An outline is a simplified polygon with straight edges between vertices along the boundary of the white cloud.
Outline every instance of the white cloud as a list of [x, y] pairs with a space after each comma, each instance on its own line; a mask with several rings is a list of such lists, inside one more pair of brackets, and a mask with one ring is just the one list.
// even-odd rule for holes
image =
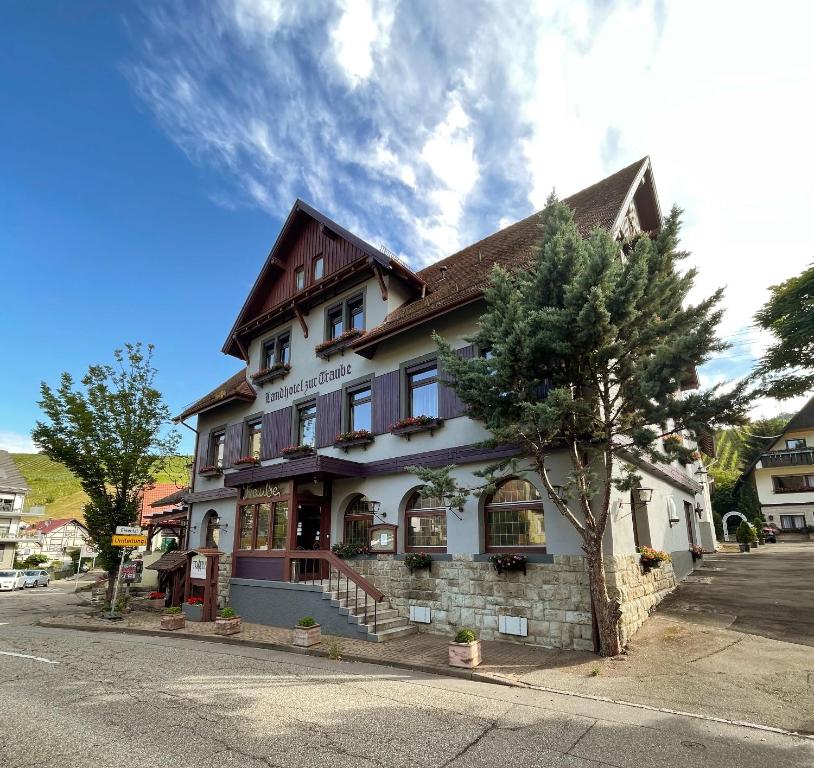
[[356, 86], [371, 75], [374, 65], [374, 54], [378, 51], [386, 50], [388, 46], [389, 31], [393, 21], [393, 8], [388, 4], [380, 2], [375, 4], [369, 0], [342, 0], [342, 15], [331, 33], [331, 37], [335, 50], [337, 60], [352, 86]]
[[38, 450], [30, 436], [9, 431], [0, 431], [0, 450], [5, 450], [12, 453], [34, 453]]

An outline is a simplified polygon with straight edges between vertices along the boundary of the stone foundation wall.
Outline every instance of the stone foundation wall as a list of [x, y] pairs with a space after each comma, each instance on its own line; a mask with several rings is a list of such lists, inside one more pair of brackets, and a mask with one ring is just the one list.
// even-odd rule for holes
[[229, 603], [230, 581], [232, 574], [232, 554], [221, 554], [218, 566], [217, 599], [219, 609], [224, 607]]
[[620, 626], [621, 643], [626, 644], [662, 599], [676, 587], [676, 580], [672, 565], [668, 561], [644, 574], [636, 556], [627, 555], [606, 557], [606, 570], [609, 594], [620, 601], [622, 616]]
[[[497, 573], [489, 562], [477, 561], [470, 555], [453, 555], [450, 560], [434, 560], [430, 570], [419, 570], [412, 575], [403, 562], [390, 555], [380, 555], [374, 559], [350, 559], [349, 564], [383, 591], [401, 615], [408, 616], [410, 605], [431, 607], [431, 624], [417, 624], [420, 631], [449, 635], [462, 626], [476, 629], [482, 639], [497, 639], [544, 646], [580, 650], [593, 650], [592, 621], [587, 570], [582, 556], [554, 555], [552, 563], [528, 563], [526, 575], [521, 572]], [[523, 637], [499, 633], [498, 614], [527, 618], [529, 636]]]

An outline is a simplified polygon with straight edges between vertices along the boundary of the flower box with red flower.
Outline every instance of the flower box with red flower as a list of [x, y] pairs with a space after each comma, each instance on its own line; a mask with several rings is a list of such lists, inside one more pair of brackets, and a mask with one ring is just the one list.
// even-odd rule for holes
[[436, 429], [443, 425], [443, 421], [439, 418], [422, 415], [420, 416], [413, 416], [402, 419], [391, 426], [390, 430], [391, 434], [399, 436], [405, 436], [409, 439], [412, 434], [427, 431], [431, 433]]
[[199, 469], [198, 475], [206, 477], [211, 477], [218, 476], [222, 474], [222, 468], [215, 465], [205, 465]]
[[144, 599], [138, 607], [150, 610], [164, 610], [166, 594], [160, 591], [151, 591]]
[[347, 432], [337, 435], [334, 443], [334, 447], [344, 449], [346, 453], [349, 448], [360, 446], [366, 446], [375, 440], [373, 433], [368, 430], [361, 429]]
[[186, 600], [182, 606], [182, 609], [186, 620], [199, 622], [203, 620], [203, 605], [204, 601], [202, 597], [192, 596]]
[[315, 452], [314, 446], [304, 445], [293, 445], [285, 448], [281, 451], [281, 455], [285, 459], [291, 460], [313, 455]]
[[644, 573], [648, 573], [651, 569], [660, 567], [664, 562], [668, 562], [672, 559], [667, 552], [654, 549], [646, 546], [637, 548], [640, 555], [640, 564]]
[[289, 373], [291, 366], [287, 363], [277, 363], [267, 368], [262, 368], [255, 373], [251, 375], [252, 382], [257, 385], [261, 385], [284, 377]]
[[527, 570], [528, 557], [525, 555], [513, 553], [492, 554], [489, 559], [498, 574], [510, 571], [522, 571], [526, 576]]
[[234, 467], [245, 467], [256, 466], [260, 465], [260, 460], [258, 457], [250, 456], [244, 456], [234, 461]]
[[351, 328], [335, 338], [329, 339], [323, 342], [315, 347], [315, 352], [317, 356], [324, 359], [329, 359], [332, 355], [344, 350], [364, 333], [361, 329]]
[[691, 545], [690, 550], [693, 561], [699, 560], [703, 558], [704, 550], [700, 545]]

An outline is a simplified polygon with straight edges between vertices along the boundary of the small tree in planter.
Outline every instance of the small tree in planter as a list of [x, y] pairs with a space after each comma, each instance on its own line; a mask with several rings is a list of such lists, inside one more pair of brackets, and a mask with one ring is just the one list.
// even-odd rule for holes
[[232, 635], [240, 632], [241, 628], [241, 619], [236, 613], [233, 608], [227, 606], [220, 611], [215, 621], [215, 633], [219, 635]]
[[300, 619], [294, 628], [293, 645], [306, 648], [321, 642], [321, 627], [313, 617], [308, 616]]
[[480, 665], [482, 660], [481, 653], [481, 643], [475, 631], [467, 628], [461, 628], [456, 634], [453, 641], [448, 644], [449, 664], [452, 666], [472, 669]]
[[740, 524], [736, 532], [736, 539], [740, 545], [740, 552], [749, 552], [752, 537], [754, 532], [752, 526], [744, 520]]
[[160, 628], [163, 630], [172, 631], [185, 628], [185, 616], [179, 606], [173, 606], [165, 609], [160, 621]]

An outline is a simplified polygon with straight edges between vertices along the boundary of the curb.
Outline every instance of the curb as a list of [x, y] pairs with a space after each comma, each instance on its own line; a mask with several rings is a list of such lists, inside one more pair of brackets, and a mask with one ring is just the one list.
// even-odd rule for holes
[[[420, 672], [441, 677], [452, 677], [507, 687], [538, 691], [552, 694], [617, 705], [710, 722], [746, 728], [814, 741], [814, 735], [787, 730], [782, 728], [706, 715], [650, 705], [526, 683], [497, 675], [451, 667], [425, 666], [409, 662], [385, 661], [353, 654], [343, 655], [339, 661], [361, 663]], [[36, 622], [36, 626], [85, 632], [101, 632], [181, 639], [278, 651], [305, 656], [329, 658], [328, 651], [302, 648], [286, 644], [236, 639], [228, 636], [204, 635], [180, 632], [109, 626], [77, 626], [61, 622], [43, 619]]]
[[[310, 648], [302, 648], [288, 644], [238, 639], [227, 636], [205, 635], [175, 631], [145, 629], [133, 627], [78, 625], [43, 619], [36, 622], [36, 626], [85, 632], [97, 632], [119, 634], [126, 634], [173, 639], [189, 640], [277, 651], [295, 654], [329, 659], [329, 653], [325, 650]], [[442, 676], [453, 677], [498, 685], [506, 687], [531, 688], [532, 686], [500, 676], [452, 667], [441, 667], [394, 660], [380, 660], [357, 654], [343, 654], [338, 661], [370, 664]]]

